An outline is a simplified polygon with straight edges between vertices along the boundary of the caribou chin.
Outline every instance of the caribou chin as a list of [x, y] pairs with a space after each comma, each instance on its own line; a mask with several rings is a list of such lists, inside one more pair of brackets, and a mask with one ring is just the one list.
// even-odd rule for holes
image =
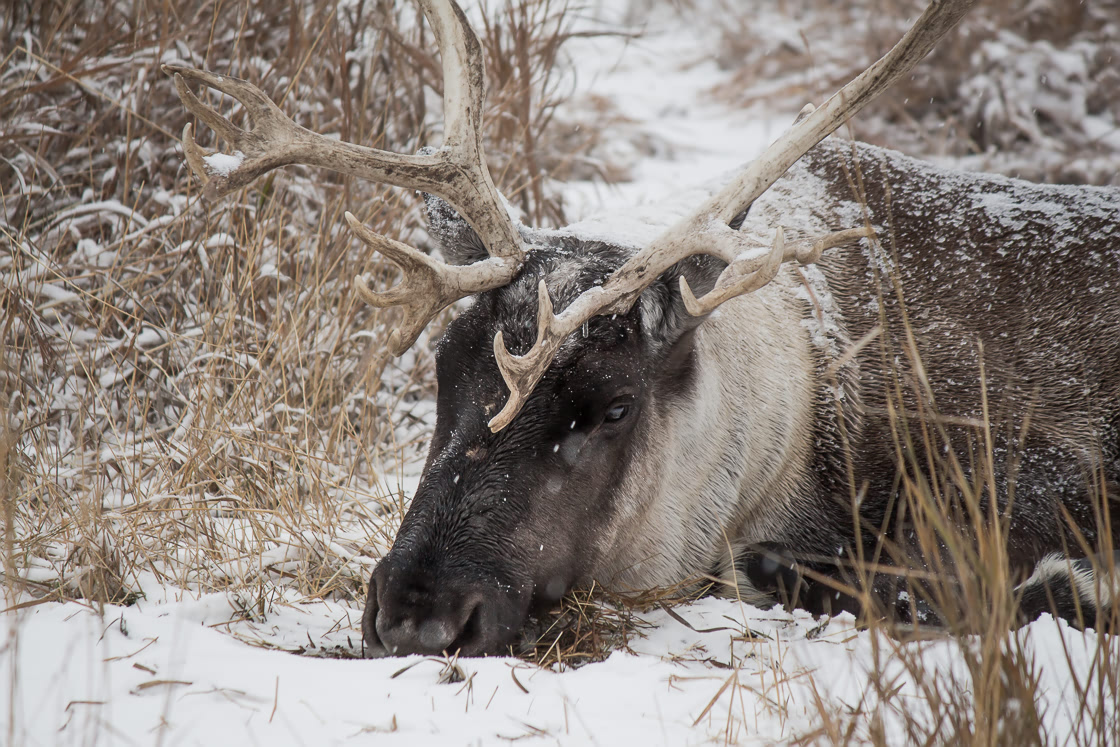
[[[861, 577], [870, 593], [858, 599], [836, 591], [852, 581], [851, 557], [937, 568], [899, 507], [899, 417], [937, 403], [939, 439], [969, 479], [985, 478], [990, 488], [973, 513], [1006, 519], [1006, 562], [1019, 581], [1024, 620], [1047, 610], [1093, 625], [1111, 595], [1085, 554], [1116, 552], [1120, 511], [1109, 507], [1120, 485], [1120, 191], [1035, 185], [999, 177], [942, 170], [886, 150], [824, 138], [920, 61], [972, 4], [967, 0], [934, 1], [894, 49], [819, 107], [807, 107], [789, 131], [688, 216], [646, 246], [634, 247], [530, 230], [511, 221], [486, 168], [479, 131], [484, 78], [479, 41], [452, 0], [417, 0], [435, 35], [444, 66], [445, 146], [406, 157], [322, 137], [295, 125], [259, 90], [244, 81], [185, 68], [170, 68], [184, 104], [244, 156], [233, 171], [211, 174], [187, 127], [182, 144], [188, 161], [213, 197], [243, 186], [274, 167], [299, 162], [427, 192], [429, 223], [446, 262], [374, 233], [346, 214], [354, 234], [403, 269], [402, 285], [377, 293], [356, 278], [357, 293], [372, 305], [401, 307], [405, 319], [388, 341], [394, 354], [409, 348], [432, 317], [458, 298], [476, 297], [437, 343], [438, 417], [422, 479], [392, 548], [373, 573], [362, 628], [373, 654], [485, 654], [507, 650], [534, 609], [554, 602], [575, 584], [592, 581], [633, 588], [676, 584], [699, 575], [727, 577], [745, 600], [794, 604], [816, 612], [862, 609], [920, 623], [935, 615], [903, 593], [891, 569]], [[257, 131], [243, 131], [194, 97], [189, 82], [216, 88], [242, 101]], [[994, 475], [973, 475], [967, 446], [992, 405], [1015, 427], [984, 432]], [[919, 382], [920, 397], [899, 382]]]

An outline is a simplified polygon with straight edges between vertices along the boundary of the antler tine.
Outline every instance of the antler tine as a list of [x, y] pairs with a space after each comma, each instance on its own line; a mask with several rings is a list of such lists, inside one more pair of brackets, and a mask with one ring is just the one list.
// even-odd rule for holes
[[499, 330], [494, 339], [494, 352], [497, 365], [510, 391], [506, 406], [487, 423], [493, 433], [507, 426], [516, 415], [550, 365], [558, 349], [571, 333], [589, 319], [599, 313], [624, 312], [633, 301], [625, 299], [604, 299], [606, 287], [595, 287], [582, 294], [559, 315], [555, 313], [543, 278], [538, 286], [538, 327], [536, 342], [526, 354], [519, 356], [511, 355], [505, 346], [503, 333]]
[[[290, 120], [258, 88], [247, 82], [230, 76], [218, 76], [207, 71], [172, 65], [162, 65], [163, 72], [173, 75], [176, 91], [185, 108], [200, 119], [228, 144], [233, 152], [229, 166], [215, 160], [195, 143], [190, 123], [184, 127], [182, 141], [188, 164], [205, 186], [204, 198], [212, 200], [246, 186], [260, 176], [280, 166], [300, 162], [297, 151], [300, 144], [303, 130]], [[196, 97], [188, 85], [188, 81], [216, 89], [238, 100], [244, 107], [253, 130], [246, 130], [234, 125], [225, 117]]]
[[820, 107], [807, 113], [803, 109], [794, 126], [789, 129], [731, 183], [697, 210], [697, 215], [711, 216], [726, 224], [748, 207], [810, 149], [855, 115], [927, 56], [939, 40], [960, 21], [977, 0], [932, 0], [924, 12], [891, 50], [844, 86]]
[[557, 321], [545, 281], [541, 279], [538, 285], [538, 326], [536, 339], [531, 351], [534, 355], [514, 356], [509, 353], [504, 343], [503, 333], [499, 330], [494, 339], [494, 354], [500, 372], [510, 391], [510, 395], [503, 409], [487, 423], [493, 433], [504, 428], [520, 410], [524, 402], [551, 363], [556, 350], [566, 337], [561, 330], [554, 330]]
[[448, 153], [456, 171], [455, 189], [425, 190], [444, 198], [466, 219], [482, 240], [490, 255], [514, 257], [520, 262], [524, 255], [524, 248], [516, 226], [510, 217], [488, 171], [482, 141], [482, 117], [485, 89], [485, 67], [481, 44], [459, 6], [452, 0], [416, 0], [433, 30], [442, 59], [444, 78], [445, 141], [442, 150]]
[[[439, 151], [422, 155], [404, 155], [330, 139], [295, 124], [260, 89], [247, 81], [180, 66], [164, 65], [164, 71], [175, 76], [176, 89], [185, 107], [213, 129], [230, 147], [237, 160], [231, 169], [202, 152], [185, 130], [183, 143], [190, 164], [206, 184], [205, 197], [213, 199], [235, 191], [275, 168], [296, 163], [322, 167], [374, 181], [429, 192], [446, 200], [464, 217], [480, 237], [491, 256], [508, 256], [520, 261], [525, 256], [520, 234], [505, 208], [487, 168], [482, 147], [481, 116], [485, 86], [485, 73], [481, 45], [455, 0], [416, 0], [433, 31], [442, 59], [444, 75], [445, 143]], [[253, 129], [238, 128], [191, 93], [187, 81], [220, 90], [243, 103]]]
[[205, 159], [207, 155], [194, 141], [192, 133], [192, 123], [184, 124], [181, 140], [185, 156], [188, 166], [204, 185], [204, 194], [208, 192], [209, 184], [211, 180], [206, 165]]
[[769, 254], [758, 257], [739, 259], [729, 264], [721, 273], [713, 289], [698, 300], [683, 275], [679, 280], [681, 294], [688, 313], [693, 316], [706, 316], [723, 303], [735, 297], [753, 292], [767, 284], [776, 276], [781, 264], [795, 260], [802, 265], [814, 264], [826, 250], [864, 238], [871, 238], [876, 234], [869, 226], [832, 233], [813, 242], [785, 243], [784, 233], [779, 226]]
[[[303, 164], [322, 167], [374, 181], [426, 190], [442, 196], [447, 189], [446, 171], [450, 171], [446, 154], [416, 155], [407, 156], [330, 139], [295, 124], [252, 83], [229, 76], [217, 76], [207, 71], [164, 64], [163, 71], [174, 75], [176, 89], [184, 106], [216, 131], [229, 145], [237, 161], [231, 169], [210, 161], [200, 166], [206, 186], [205, 198], [215, 199], [248, 185], [261, 175], [284, 165]], [[221, 90], [238, 100], [245, 106], [252, 129], [247, 131], [234, 125], [196, 97], [187, 85], [188, 80]], [[189, 155], [193, 150], [198, 161], [204, 158], [189, 131], [184, 130], [184, 149]]]
[[506, 257], [495, 257], [463, 267], [444, 264], [407, 245], [376, 233], [361, 223], [354, 215], [347, 211], [343, 215], [349, 227], [359, 239], [398, 265], [406, 276], [399, 284], [383, 292], [373, 292], [360, 275], [355, 278], [355, 287], [360, 297], [369, 304], [378, 308], [401, 306], [405, 312], [405, 319], [401, 326], [391, 334], [388, 345], [393, 355], [399, 355], [412, 346], [429, 322], [444, 308], [458, 299], [507, 284], [517, 273], [519, 266]]
[[[249, 82], [186, 67], [165, 66], [185, 107], [219, 135], [233, 155], [219, 160], [196, 145], [190, 123], [184, 128], [182, 141], [186, 160], [205, 185], [204, 196], [213, 199], [237, 190], [277, 167], [297, 163], [325, 168], [393, 186], [420, 190], [444, 198], [473, 227], [491, 258], [465, 267], [451, 266], [434, 261], [411, 247], [373, 233], [347, 214], [347, 221], [358, 237], [401, 267], [406, 277], [399, 285], [382, 293], [371, 291], [362, 278], [355, 279], [355, 289], [364, 300], [378, 307], [403, 306], [406, 320], [390, 337], [391, 352], [399, 355], [415, 341], [427, 323], [454, 300], [507, 284], [520, 268], [525, 252], [518, 228], [506, 209], [488, 171], [482, 146], [481, 120], [485, 87], [485, 72], [481, 45], [455, 0], [416, 0], [432, 29], [441, 56], [444, 76], [445, 141], [441, 150], [407, 156], [331, 139], [297, 125], [261, 90]], [[251, 127], [243, 130], [197, 98], [187, 83], [214, 88], [242, 102]]]
[[714, 254], [729, 263], [712, 293], [699, 300], [682, 284], [690, 313], [708, 313], [725, 300], [760, 288], [775, 276], [782, 262], [798, 257], [814, 262], [825, 249], [855, 239], [854, 233], [838, 241], [836, 233], [809, 246], [786, 247], [782, 238], [761, 261], [750, 268], [734, 267], [744, 242], [727, 224], [748, 207], [806, 153], [922, 60], [942, 37], [958, 22], [976, 0], [932, 0], [921, 16], [892, 49], [815, 110], [803, 109], [794, 125], [726, 187], [631, 258], [601, 286], [587, 290], [559, 316], [550, 315], [548, 334], [523, 356], [511, 356], [496, 336], [494, 350], [504, 377], [511, 388], [510, 401], [490, 424], [493, 431], [509, 423], [543, 374], [563, 339], [594, 315], [626, 311], [646, 287], [668, 268], [694, 253]]

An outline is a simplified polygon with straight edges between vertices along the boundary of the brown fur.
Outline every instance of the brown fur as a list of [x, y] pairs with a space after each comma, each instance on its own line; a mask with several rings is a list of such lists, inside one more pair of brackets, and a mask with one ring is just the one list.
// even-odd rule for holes
[[[898, 506], [898, 424], [924, 427], [969, 470], [986, 387], [994, 441], [995, 497], [1002, 510], [1014, 492], [1008, 551], [1013, 569], [1025, 580], [1034, 569], [1060, 568], [1056, 555], [1085, 554], [1109, 539], [1089, 476], [1103, 474], [1110, 497], [1120, 477], [1120, 298], [1120, 192], [1100, 189], [1035, 185], [994, 176], [948, 171], [873, 147], [830, 140], [818, 146], [756, 203], [741, 229], [764, 241], [780, 225], [792, 241], [870, 223], [879, 239], [833, 250], [814, 267], [784, 269], [770, 286], [728, 302], [704, 321], [686, 316], [677, 291], [678, 275], [710, 288], [721, 265], [707, 260], [687, 260], [657, 279], [628, 313], [596, 318], [569, 339], [519, 415], [496, 435], [485, 424], [506, 391], [491, 351], [497, 329], [517, 351], [535, 339], [536, 286], [543, 277], [558, 311], [618, 268], [635, 249], [581, 238], [578, 227], [560, 234], [524, 233], [535, 247], [512, 284], [480, 295], [449, 327], [439, 347], [437, 425], [424, 476], [392, 550], [374, 572], [363, 628], [371, 650], [388, 653], [497, 650], [510, 642], [534, 604], [552, 602], [574, 583], [593, 581], [632, 588], [674, 584], [706, 572], [739, 569], [740, 594], [757, 601], [775, 598], [793, 569], [845, 574], [848, 557], [893, 547], [881, 560], [932, 566]], [[464, 238], [453, 212], [433, 211], [434, 235]], [[890, 576], [873, 579], [872, 590], [888, 610], [902, 599]], [[817, 611], [836, 607], [830, 588], [789, 600]], [[605, 415], [617, 402], [628, 402], [630, 414], [613, 423]], [[900, 406], [909, 420], [892, 422], [887, 413]], [[858, 515], [852, 515], [853, 487], [860, 495]]]
[[[866, 221], [876, 228], [879, 240], [841, 248], [822, 258], [816, 270], [831, 301], [832, 349], [818, 343], [819, 403], [817, 433], [816, 493], [809, 499], [851, 532], [849, 469], [865, 496], [861, 511], [865, 528], [890, 526], [890, 536], [904, 546], [907, 528], [897, 522], [898, 422], [887, 415], [900, 404], [916, 429], [924, 423], [967, 467], [985, 419], [993, 429], [994, 476], [1000, 508], [1015, 494], [1008, 548], [1012, 567], [1025, 577], [1048, 552], [1084, 554], [1101, 548], [1100, 478], [1111, 504], [1120, 494], [1120, 442], [1120, 190], [1032, 184], [996, 176], [948, 171], [871, 146], [829, 140], [811, 152], [759, 206], [762, 221], [805, 212], [833, 231]], [[776, 542], [813, 554], [835, 555], [814, 527], [794, 528]], [[874, 337], [839, 374], [846, 395], [838, 402], [825, 372], [854, 342]], [[805, 304], [806, 318], [822, 317], [817, 290]], [[1120, 537], [1120, 506], [1111, 510], [1112, 537]], [[988, 399], [987, 419], [982, 404], [985, 385]]]

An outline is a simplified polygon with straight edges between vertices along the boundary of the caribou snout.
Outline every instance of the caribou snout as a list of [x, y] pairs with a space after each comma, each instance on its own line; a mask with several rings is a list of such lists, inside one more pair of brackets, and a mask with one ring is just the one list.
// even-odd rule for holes
[[509, 586], [447, 577], [423, 571], [413, 559], [391, 553], [376, 568], [371, 578], [362, 627], [367, 656], [385, 656], [457, 654], [463, 656], [475, 656], [499, 652], [511, 643], [522, 622], [523, 612], [509, 592]]

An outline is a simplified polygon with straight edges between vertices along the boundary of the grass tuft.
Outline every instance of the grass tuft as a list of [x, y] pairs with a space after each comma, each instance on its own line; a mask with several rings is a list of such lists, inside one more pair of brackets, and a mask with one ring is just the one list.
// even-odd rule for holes
[[577, 589], [564, 596], [556, 607], [530, 621], [513, 653], [523, 660], [543, 668], [554, 669], [572, 668], [604, 660], [616, 649], [628, 650], [630, 641], [652, 626], [642, 615], [656, 609], [667, 609], [672, 616], [671, 608], [693, 601], [709, 590], [711, 585], [690, 583], [668, 588], [647, 590], [637, 593], [619, 593], [594, 585], [586, 589]]

